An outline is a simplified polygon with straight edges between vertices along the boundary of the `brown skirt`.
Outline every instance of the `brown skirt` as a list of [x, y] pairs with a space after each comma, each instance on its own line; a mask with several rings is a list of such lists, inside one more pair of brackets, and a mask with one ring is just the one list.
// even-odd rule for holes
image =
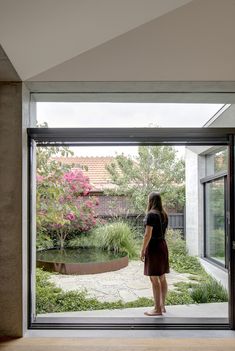
[[145, 259], [144, 264], [144, 275], [151, 276], [160, 276], [166, 273], [170, 273], [169, 265], [169, 261], [168, 250], [166, 242], [163, 238], [159, 240], [150, 240], [150, 241], [146, 249]]

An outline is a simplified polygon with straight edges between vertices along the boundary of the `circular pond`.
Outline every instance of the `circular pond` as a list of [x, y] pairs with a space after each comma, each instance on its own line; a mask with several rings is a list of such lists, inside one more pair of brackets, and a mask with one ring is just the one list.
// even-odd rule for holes
[[122, 254], [118, 254], [111, 252], [104, 251], [100, 249], [94, 248], [76, 248], [72, 249], [63, 249], [65, 250], [53, 249], [45, 250], [37, 252], [37, 267], [43, 268], [46, 270], [51, 271], [58, 272], [62, 274], [93, 274], [106, 272], [118, 270], [127, 266], [128, 264], [128, 257]]

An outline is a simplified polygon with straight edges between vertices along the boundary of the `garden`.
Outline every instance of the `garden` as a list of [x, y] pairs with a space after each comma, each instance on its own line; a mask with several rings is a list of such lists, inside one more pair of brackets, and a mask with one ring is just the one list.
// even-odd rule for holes
[[[97, 215], [98, 197], [90, 196], [92, 187], [82, 164], [77, 168], [72, 165], [64, 164], [55, 159], [59, 155], [65, 157], [72, 156], [72, 151], [66, 147], [37, 147], [37, 255], [38, 267], [36, 271], [36, 308], [38, 314], [57, 312], [81, 311], [153, 306], [153, 298], [141, 297], [131, 301], [120, 299], [113, 301], [102, 301], [96, 297], [91, 295], [87, 289], [78, 285], [76, 290], [68, 291], [58, 286], [55, 278], [66, 274], [91, 274], [80, 270], [86, 263], [96, 268], [101, 264], [103, 271], [122, 269], [126, 266], [139, 261], [139, 255], [143, 234], [143, 228], [126, 218], [121, 218], [117, 216], [105, 220]], [[139, 157], [135, 160], [124, 155], [118, 155], [113, 163], [108, 166], [111, 182], [116, 185], [107, 191], [107, 195], [121, 195], [126, 194], [140, 215], [145, 212], [147, 194], [155, 189], [161, 192], [165, 203], [170, 207], [180, 209], [184, 206], [184, 164], [181, 159], [177, 159], [175, 150], [169, 146], [139, 146]], [[228, 301], [227, 292], [222, 286], [204, 271], [197, 258], [188, 255], [185, 242], [180, 231], [169, 229], [167, 235], [167, 240], [170, 256], [170, 266], [175, 272], [187, 274], [188, 280], [174, 283], [174, 288], [168, 292], [167, 305], [221, 302]], [[120, 267], [114, 267], [114, 262], [122, 262]], [[76, 264], [78, 271], [68, 270]], [[57, 266], [57, 273], [51, 272]], [[107, 267], [107, 262], [112, 264]]]

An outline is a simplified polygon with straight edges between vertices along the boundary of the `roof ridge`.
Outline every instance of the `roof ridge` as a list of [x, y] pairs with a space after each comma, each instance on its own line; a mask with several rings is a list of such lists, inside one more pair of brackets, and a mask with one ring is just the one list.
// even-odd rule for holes
[[115, 158], [115, 156], [61, 156], [57, 157], [52, 157], [55, 158], [61, 158], [76, 159], [80, 158], [78, 159], [83, 159], [83, 158], [85, 159], [90, 158], [94, 159], [95, 158], [101, 158], [106, 159], [111, 158]]

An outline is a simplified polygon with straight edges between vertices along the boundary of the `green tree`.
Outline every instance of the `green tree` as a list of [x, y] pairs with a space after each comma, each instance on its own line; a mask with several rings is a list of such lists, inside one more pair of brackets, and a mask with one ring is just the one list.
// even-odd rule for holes
[[177, 208], [177, 210], [182, 210], [185, 202], [185, 192], [184, 188], [185, 176], [185, 171], [184, 160], [177, 158], [177, 152], [172, 146], [139, 146], [138, 152], [138, 156], [134, 159], [123, 154], [117, 155], [115, 161], [108, 165], [107, 169], [111, 176], [112, 182], [116, 185], [116, 189], [111, 191], [114, 193], [120, 195], [125, 195], [129, 197], [134, 207], [139, 213], [143, 213], [146, 210], [147, 196], [151, 191], [159, 191], [162, 195], [164, 205], [168, 208]]

